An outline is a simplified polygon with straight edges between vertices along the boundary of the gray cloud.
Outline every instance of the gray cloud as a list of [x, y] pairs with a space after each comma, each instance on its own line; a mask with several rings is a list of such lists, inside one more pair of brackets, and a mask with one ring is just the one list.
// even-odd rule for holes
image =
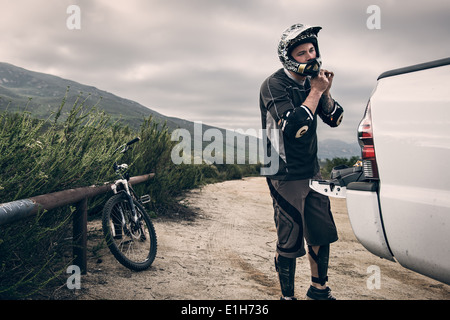
[[[233, 129], [259, 128], [260, 124], [258, 100], [259, 86], [264, 79], [281, 66], [276, 55], [276, 46], [282, 31], [293, 23], [301, 22], [323, 26], [319, 41], [325, 67], [336, 72], [332, 93], [346, 110], [344, 124], [335, 130], [320, 129], [320, 138], [340, 138], [349, 142], [356, 140], [356, 129], [378, 75], [386, 70], [446, 57], [450, 52], [448, 37], [450, 10], [448, 0], [432, 0], [424, 4], [405, 0], [363, 1], [333, 0], [309, 2], [288, 0], [273, 1], [265, 0], [193, 0], [189, 1], [173, 0], [156, 1], [132, 0], [128, 1], [46, 0], [39, 1], [25, 0], [12, 1], [0, 0], [2, 11], [0, 43], [2, 47], [2, 60], [32, 70], [50, 73], [96, 87], [136, 101], [163, 114]], [[66, 25], [66, 7], [75, 3], [81, 7], [81, 30], [67, 30]], [[379, 5], [381, 12], [381, 30], [370, 30], [365, 26], [369, 15], [365, 11], [370, 4]]]

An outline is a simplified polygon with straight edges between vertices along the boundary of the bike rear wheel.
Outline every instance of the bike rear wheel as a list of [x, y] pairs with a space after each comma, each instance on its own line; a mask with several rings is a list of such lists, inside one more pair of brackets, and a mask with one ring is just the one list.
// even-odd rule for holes
[[153, 262], [155, 258], [157, 250], [157, 242], [156, 233], [153, 224], [145, 210], [139, 202], [133, 200], [138, 219], [137, 222], [133, 221], [133, 216], [129, 198], [125, 193], [118, 193], [110, 198], [106, 203], [103, 210], [102, 226], [107, 245], [114, 256], [120, 263], [131, 270], [140, 271], [147, 269]]

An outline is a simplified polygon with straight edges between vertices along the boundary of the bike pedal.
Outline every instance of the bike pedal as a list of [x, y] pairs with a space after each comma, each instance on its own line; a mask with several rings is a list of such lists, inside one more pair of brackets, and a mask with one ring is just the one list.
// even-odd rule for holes
[[150, 202], [151, 200], [150, 195], [144, 195], [140, 197], [140, 202], [144, 204]]

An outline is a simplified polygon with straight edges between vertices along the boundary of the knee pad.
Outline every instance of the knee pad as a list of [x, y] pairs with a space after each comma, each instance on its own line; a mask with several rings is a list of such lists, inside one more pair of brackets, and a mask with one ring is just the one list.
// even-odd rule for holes
[[330, 245], [328, 244], [326, 245], [320, 246], [318, 253], [316, 254], [310, 245], [308, 245], [308, 250], [309, 254], [316, 263], [318, 267], [318, 278], [314, 277], [312, 277], [312, 281], [319, 284], [324, 285], [328, 280], [327, 274], [329, 262], [329, 253]]
[[285, 297], [290, 297], [294, 296], [295, 271], [296, 267], [296, 258], [287, 258], [279, 255], [274, 259], [276, 271], [278, 273], [282, 294]]

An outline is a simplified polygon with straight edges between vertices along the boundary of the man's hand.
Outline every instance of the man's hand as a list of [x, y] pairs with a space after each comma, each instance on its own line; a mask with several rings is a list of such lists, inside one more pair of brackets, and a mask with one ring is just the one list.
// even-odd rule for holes
[[316, 77], [312, 78], [310, 82], [311, 84], [311, 89], [310, 93], [304, 103], [314, 114], [318, 104], [321, 97], [324, 96], [327, 100], [325, 104], [331, 109], [334, 105], [333, 101], [329, 92], [331, 87], [334, 76], [333, 72], [323, 69], [321, 69]]
[[332, 85], [333, 80], [334, 76], [334, 72], [323, 69], [325, 77], [328, 79], [329, 84], [327, 88], [324, 92], [324, 94], [328, 95], [331, 87]]
[[322, 102], [322, 110], [323, 110], [325, 114], [329, 114], [333, 111], [334, 107], [334, 101], [331, 96], [330, 92], [330, 88], [331, 88], [334, 76], [334, 73], [330, 71], [323, 69], [324, 73], [324, 75], [327, 79], [329, 83], [328, 87], [325, 90], [322, 94], [322, 98], [320, 99], [324, 102]]
[[311, 79], [311, 90], [315, 90], [321, 93], [321, 94], [327, 90], [331, 87], [331, 84], [329, 79], [331, 78], [331, 82], [334, 75], [334, 74], [322, 69], [317, 76]]

